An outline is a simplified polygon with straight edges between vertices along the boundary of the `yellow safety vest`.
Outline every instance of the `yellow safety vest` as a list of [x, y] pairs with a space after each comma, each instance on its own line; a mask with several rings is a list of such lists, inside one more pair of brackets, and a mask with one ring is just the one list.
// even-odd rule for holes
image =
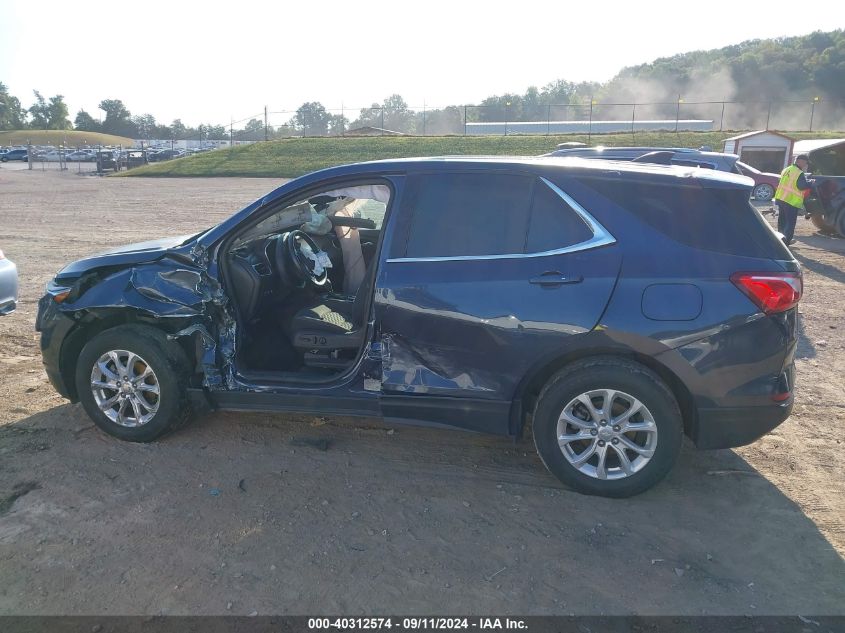
[[783, 170], [775, 195], [775, 199], [783, 201], [787, 204], [800, 209], [804, 209], [804, 197], [803, 193], [797, 186], [797, 180], [803, 172], [795, 165], [791, 165]]

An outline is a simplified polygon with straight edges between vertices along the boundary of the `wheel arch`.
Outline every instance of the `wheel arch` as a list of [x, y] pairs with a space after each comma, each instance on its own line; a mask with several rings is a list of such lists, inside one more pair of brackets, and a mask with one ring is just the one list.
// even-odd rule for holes
[[[119, 310], [84, 310], [77, 318], [77, 325], [68, 333], [62, 344], [59, 365], [61, 374], [72, 402], [77, 402], [79, 398], [74, 377], [79, 356], [86, 343], [104, 331], [123, 325], [135, 324], [150, 326], [166, 334], [171, 334], [192, 324], [193, 319], [172, 319], [164, 323], [159, 319], [146, 315], [140, 310], [123, 308]], [[174, 340], [188, 359], [195, 359], [197, 354], [192, 337], [180, 337]]]
[[553, 375], [572, 363], [590, 358], [620, 358], [636, 362], [654, 372], [668, 387], [677, 401], [682, 415], [685, 434], [689, 435], [695, 424], [696, 410], [692, 394], [683, 382], [673, 371], [650, 355], [629, 348], [609, 347], [585, 347], [563, 353], [541, 364], [525, 375], [518, 386], [512, 403], [510, 415], [510, 433], [516, 437], [522, 437], [527, 415], [533, 413], [541, 390]]

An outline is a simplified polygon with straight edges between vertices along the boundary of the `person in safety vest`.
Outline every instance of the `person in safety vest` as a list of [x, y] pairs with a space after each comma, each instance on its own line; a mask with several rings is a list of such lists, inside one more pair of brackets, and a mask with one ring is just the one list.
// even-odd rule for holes
[[804, 212], [804, 204], [805, 192], [809, 190], [815, 182], [811, 179], [806, 178], [804, 171], [808, 168], [809, 163], [807, 155], [803, 154], [796, 157], [794, 164], [787, 167], [781, 174], [779, 183], [775, 193], [775, 202], [779, 209], [778, 222], [778, 231], [784, 235], [784, 240], [787, 245], [792, 244], [798, 214]]

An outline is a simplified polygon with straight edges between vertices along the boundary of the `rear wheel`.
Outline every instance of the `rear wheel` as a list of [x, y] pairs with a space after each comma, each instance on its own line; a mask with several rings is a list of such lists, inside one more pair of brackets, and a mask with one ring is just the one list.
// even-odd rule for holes
[[757, 200], [765, 202], [769, 201], [773, 198], [774, 194], [774, 188], [770, 185], [765, 183], [755, 186], [752, 192], [753, 197]]
[[663, 478], [674, 464], [680, 451], [683, 429], [679, 407], [671, 392], [658, 376], [642, 365], [625, 359], [602, 357], [573, 363], [552, 377], [539, 396], [533, 423], [535, 446], [546, 467], [564, 483], [580, 493], [612, 497], [626, 497], [645, 491]]
[[812, 213], [809, 218], [812, 224], [823, 233], [830, 234], [835, 234], [837, 231], [835, 225], [828, 222], [823, 214], [819, 213]]
[[80, 354], [77, 364], [76, 385], [80, 400], [87, 413], [101, 429], [118, 438], [131, 441], [148, 442], [173, 429], [186, 419], [189, 413], [186, 398], [187, 361], [181, 349], [167, 340], [164, 334], [152, 327], [135, 325], [126, 325], [104, 331], [87, 343]]

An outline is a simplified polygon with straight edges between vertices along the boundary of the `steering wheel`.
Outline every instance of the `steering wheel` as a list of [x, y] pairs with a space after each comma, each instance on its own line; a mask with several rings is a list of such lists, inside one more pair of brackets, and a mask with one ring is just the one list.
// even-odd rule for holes
[[277, 266], [282, 277], [286, 273], [292, 283], [303, 287], [307, 286], [315, 290], [322, 291], [326, 290], [328, 285], [328, 272], [325, 268], [320, 275], [314, 274], [315, 262], [304, 254], [302, 247], [306, 244], [314, 254], [322, 252], [320, 248], [309, 235], [300, 230], [294, 230], [279, 236], [276, 242], [275, 255]]

